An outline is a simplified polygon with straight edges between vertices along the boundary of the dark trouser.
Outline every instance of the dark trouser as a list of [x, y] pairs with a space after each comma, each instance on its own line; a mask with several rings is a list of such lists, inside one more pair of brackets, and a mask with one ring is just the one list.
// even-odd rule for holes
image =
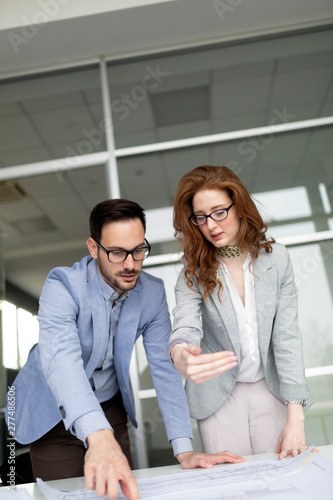
[[[86, 450], [82, 442], [67, 430], [66, 430], [62, 420], [46, 434], [36, 441], [30, 444], [30, 452], [34, 478], [38, 477], [44, 480], [50, 480], [74, 477], [80, 477], [84, 475], [84, 458]], [[103, 410], [107, 419], [114, 430], [114, 435], [122, 450], [131, 465], [130, 440], [127, 427], [127, 414], [124, 408], [120, 391], [113, 398], [101, 404]]]

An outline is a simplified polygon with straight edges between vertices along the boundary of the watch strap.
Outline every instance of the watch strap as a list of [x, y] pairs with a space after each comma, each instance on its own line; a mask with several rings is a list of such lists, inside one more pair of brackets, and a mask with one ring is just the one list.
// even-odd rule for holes
[[285, 403], [286, 407], [289, 404], [298, 404], [302, 405], [303, 409], [304, 407], [305, 409], [307, 402], [306, 400], [296, 400], [290, 401], [292, 400], [286, 400]]

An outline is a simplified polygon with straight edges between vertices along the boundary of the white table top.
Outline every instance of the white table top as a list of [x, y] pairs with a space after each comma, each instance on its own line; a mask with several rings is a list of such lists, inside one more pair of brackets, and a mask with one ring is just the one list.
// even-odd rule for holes
[[[136, 470], [133, 471], [134, 476], [138, 479], [143, 478], [186, 472], [186, 470], [182, 469], [180, 465], [171, 465], [173, 466], [168, 466], [144, 469]], [[85, 486], [83, 477], [66, 479], [61, 480], [47, 481], [48, 485], [56, 489], [71, 490], [84, 488]], [[34, 499], [43, 500], [46, 498], [41, 492], [37, 484], [35, 483], [29, 483], [22, 485], [18, 485], [16, 489], [25, 488]], [[333, 445], [329, 445], [325, 446], [320, 446], [316, 447], [322, 455], [333, 461]], [[260, 454], [246, 457], [247, 461], [262, 460], [272, 459], [278, 455], [271, 453], [267, 453], [265, 454]]]

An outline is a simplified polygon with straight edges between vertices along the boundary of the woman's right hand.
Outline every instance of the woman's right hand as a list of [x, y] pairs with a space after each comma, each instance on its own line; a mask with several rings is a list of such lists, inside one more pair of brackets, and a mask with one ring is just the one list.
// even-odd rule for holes
[[178, 372], [191, 381], [197, 384], [207, 381], [237, 366], [237, 358], [233, 352], [229, 351], [223, 351], [205, 354], [200, 354], [202, 349], [193, 344], [189, 344], [186, 346], [175, 344], [172, 348], [170, 353], [175, 366]]

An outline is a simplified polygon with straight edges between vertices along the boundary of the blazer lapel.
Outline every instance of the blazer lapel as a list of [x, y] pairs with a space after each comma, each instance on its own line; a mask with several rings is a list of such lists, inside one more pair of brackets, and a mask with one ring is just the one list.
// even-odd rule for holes
[[218, 278], [221, 282], [223, 287], [223, 293], [222, 291], [221, 302], [219, 299], [218, 292], [218, 288], [216, 287], [211, 296], [212, 299], [219, 313], [228, 335], [236, 356], [240, 358], [240, 348], [237, 322], [233, 306], [228, 288], [225, 280], [223, 274], [219, 268], [218, 273]]
[[259, 343], [262, 359], [265, 366], [266, 362], [272, 329], [272, 322], [275, 314], [277, 281], [277, 277], [271, 264], [268, 256], [266, 252], [262, 251], [253, 263], [257, 315], [258, 329]]
[[109, 338], [108, 331], [109, 333], [109, 327], [106, 323], [106, 308], [104, 299], [101, 293], [99, 293], [100, 287], [96, 262], [95, 260], [88, 263], [87, 268], [87, 275], [89, 299], [91, 304], [93, 327], [93, 349], [85, 370], [88, 378], [91, 376], [99, 361], [106, 351]]

